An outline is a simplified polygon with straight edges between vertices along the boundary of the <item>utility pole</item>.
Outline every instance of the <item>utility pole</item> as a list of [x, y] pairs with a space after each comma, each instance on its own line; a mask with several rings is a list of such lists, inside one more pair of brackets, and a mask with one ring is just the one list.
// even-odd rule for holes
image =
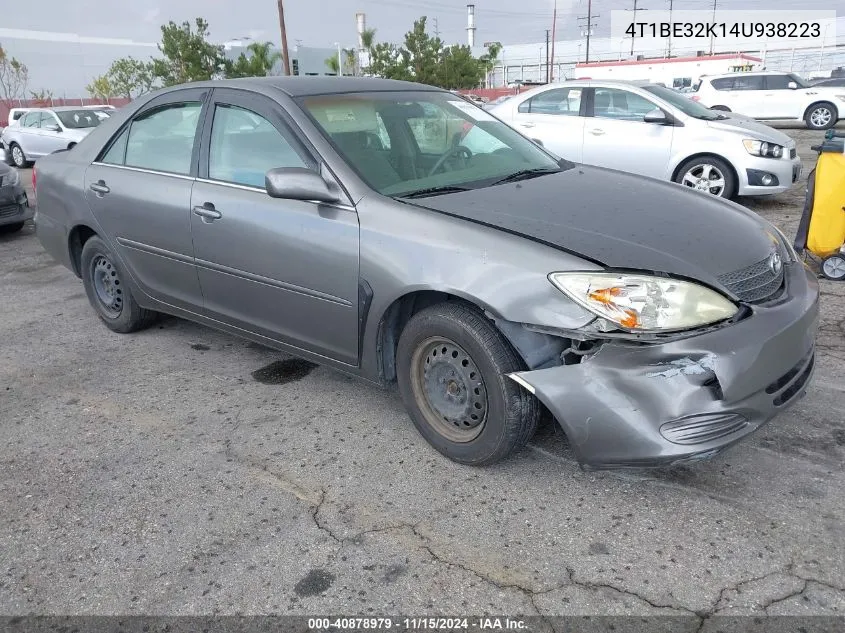
[[283, 0], [277, 0], [278, 7], [279, 21], [281, 36], [282, 53], [284, 64], [284, 69], [285, 75], [290, 76], [291, 74], [291, 68], [287, 43], [287, 36], [284, 15]]
[[435, 38], [439, 38], [438, 18], [435, 16], [433, 19], [434, 32]]
[[[668, 39], [667, 54], [667, 58], [671, 58], [671, 52], [672, 40], [671, 29]], [[672, 23], [673, 5], [673, 0], [669, 0], [669, 20], [670, 24]]]
[[[713, 0], [713, 6], [712, 23], [715, 24], [716, 18], [717, 0]], [[714, 53], [714, 37], [711, 33], [710, 44], [710, 55], [712, 56]]]
[[546, 68], [546, 83], [550, 83], [550, 77], [549, 54], [550, 31], [547, 28], [546, 33], [546, 58], [545, 62]]
[[[631, 49], [630, 53], [632, 58], [634, 56], [635, 38], [636, 26], [632, 32], [631, 45]], [[639, 0], [633, 0], [633, 21], [636, 25], [637, 4]]]
[[591, 9], [591, 0], [588, 0], [588, 13], [586, 17], [579, 17], [577, 18], [579, 22], [586, 20], [586, 24], [581, 24], [581, 35], [586, 37], [586, 44], [585, 63], [589, 63], [590, 43], [590, 38], [592, 34], [592, 29], [597, 25], [593, 22], [593, 18], [597, 18], [601, 16], [598, 14], [593, 15]]
[[551, 63], [552, 67], [549, 74], [550, 75], [549, 82], [550, 84], [554, 79], [554, 54], [556, 31], [556, 14], [557, 0], [555, 0], [554, 4], [553, 19], [552, 29], [551, 54]]

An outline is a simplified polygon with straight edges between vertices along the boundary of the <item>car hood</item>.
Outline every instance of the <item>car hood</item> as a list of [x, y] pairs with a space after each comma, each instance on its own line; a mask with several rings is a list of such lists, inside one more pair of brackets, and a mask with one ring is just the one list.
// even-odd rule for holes
[[721, 286], [718, 277], [766, 259], [775, 248], [776, 237], [769, 224], [753, 213], [733, 203], [674, 184], [608, 169], [579, 165], [561, 172], [514, 183], [414, 200], [412, 204], [517, 234], [588, 259], [610, 268], [668, 273], [699, 280], [712, 286]]
[[787, 147], [794, 147], [794, 142], [789, 136], [782, 132], [748, 117], [732, 113], [726, 115], [726, 118], [712, 121], [708, 121], [708, 126], [712, 129], [744, 133], [756, 140], [771, 142]]
[[64, 130], [63, 136], [67, 138], [78, 142], [87, 136], [94, 128], [69, 128]]

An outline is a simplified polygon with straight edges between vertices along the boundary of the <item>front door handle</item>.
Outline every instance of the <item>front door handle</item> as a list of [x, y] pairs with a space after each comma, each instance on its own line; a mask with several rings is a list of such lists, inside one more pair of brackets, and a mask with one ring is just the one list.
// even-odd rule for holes
[[200, 206], [193, 207], [193, 213], [201, 218], [204, 223], [209, 223], [215, 220], [222, 218], [222, 213], [221, 213], [215, 209], [213, 204], [207, 202]]
[[90, 184], [89, 187], [91, 190], [95, 192], [98, 197], [102, 197], [106, 194], [110, 192], [110, 190], [103, 180], [98, 181]]
[[601, 129], [593, 129], [589, 132], [595, 136], [600, 136], [605, 134], [605, 131]]
[[522, 122], [524, 123], [519, 123], [520, 126], [526, 128], [531, 128], [535, 127], [535, 123], [531, 122]]

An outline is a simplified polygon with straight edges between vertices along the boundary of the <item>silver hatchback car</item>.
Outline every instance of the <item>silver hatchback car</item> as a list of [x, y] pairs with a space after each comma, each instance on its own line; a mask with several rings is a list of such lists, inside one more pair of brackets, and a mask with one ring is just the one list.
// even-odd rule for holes
[[23, 115], [18, 124], [5, 128], [0, 136], [0, 141], [16, 167], [21, 168], [40, 157], [61, 149], [70, 149], [80, 141], [102, 121], [103, 117], [97, 115], [97, 111], [89, 108], [65, 107], [33, 109]]

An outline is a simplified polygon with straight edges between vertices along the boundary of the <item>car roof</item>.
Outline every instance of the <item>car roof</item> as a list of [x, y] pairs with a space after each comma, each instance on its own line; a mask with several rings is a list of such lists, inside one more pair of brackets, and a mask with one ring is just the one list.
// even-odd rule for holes
[[702, 76], [701, 78], [709, 80], [723, 78], [730, 78], [738, 76], [763, 76], [772, 75], [776, 76], [781, 75], [789, 75], [794, 73], [782, 71], [742, 71], [740, 72], [735, 72]]
[[556, 86], [596, 86], [617, 87], [621, 88], [628, 87], [643, 87], [653, 85], [659, 85], [655, 83], [643, 80], [595, 79], [579, 79], [575, 80], [567, 80], [550, 84], [545, 84], [544, 87], [549, 86], [551, 87]]
[[30, 112], [41, 112], [45, 111], [50, 112], [65, 112], [70, 111], [89, 110], [92, 108], [84, 108], [81, 106], [57, 106], [53, 107], [39, 107], [21, 108]]
[[250, 87], [275, 88], [292, 97], [296, 97], [363, 92], [426, 91], [437, 92], [446, 92], [439, 88], [412, 82], [377, 78], [359, 77], [315, 76], [272, 76], [270, 77], [260, 77], [206, 81], [174, 86], [162, 92], [189, 87], [212, 87], [223, 88], [228, 86], [246, 88]]

